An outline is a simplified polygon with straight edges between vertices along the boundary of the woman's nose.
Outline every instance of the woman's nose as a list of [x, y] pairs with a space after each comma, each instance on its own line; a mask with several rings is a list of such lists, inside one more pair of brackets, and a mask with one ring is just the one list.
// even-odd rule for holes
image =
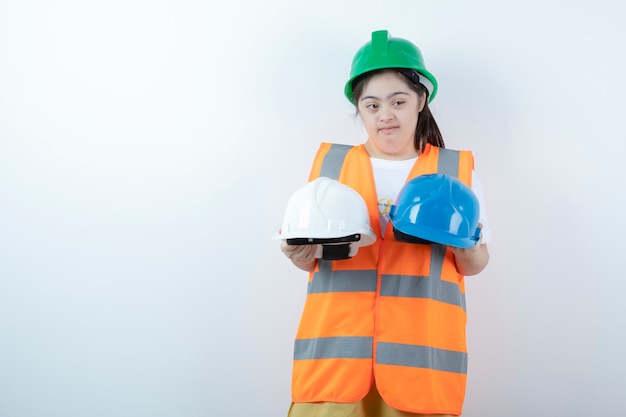
[[385, 106], [386, 107], [381, 107], [380, 111], [379, 112], [379, 116], [381, 121], [385, 121], [390, 120], [393, 116], [393, 114], [389, 108]]

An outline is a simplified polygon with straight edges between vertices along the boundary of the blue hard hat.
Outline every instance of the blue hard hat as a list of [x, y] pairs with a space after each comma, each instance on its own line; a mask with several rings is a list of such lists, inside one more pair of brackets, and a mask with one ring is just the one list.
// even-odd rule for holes
[[430, 242], [462, 248], [468, 248], [474, 246], [479, 239], [480, 230], [478, 226], [480, 209], [479, 202], [472, 189], [456, 178], [445, 174], [429, 174], [416, 177], [407, 182], [402, 189], [395, 204], [391, 206], [389, 214], [396, 238], [401, 241], [423, 243]]

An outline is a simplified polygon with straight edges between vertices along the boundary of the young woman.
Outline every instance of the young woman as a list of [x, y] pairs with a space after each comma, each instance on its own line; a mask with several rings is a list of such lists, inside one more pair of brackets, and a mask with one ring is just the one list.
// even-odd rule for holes
[[[474, 173], [472, 152], [445, 149], [442, 136], [427, 105], [437, 93], [437, 81], [425, 67], [420, 50], [408, 40], [391, 37], [387, 31], [376, 31], [354, 57], [350, 78], [346, 84], [345, 95], [355, 105], [368, 136], [363, 144], [356, 146], [322, 143], [313, 163], [310, 180], [336, 172], [336, 179], [358, 191], [367, 204], [372, 228], [378, 237], [374, 244], [361, 248], [353, 258], [342, 260], [316, 259], [317, 245], [288, 245], [283, 239], [280, 250], [299, 268], [309, 272], [309, 289], [295, 344], [290, 417], [327, 416], [448, 416], [461, 414], [465, 393], [467, 362], [465, 331], [466, 322], [464, 276], [479, 274], [487, 265], [489, 258], [487, 244], [490, 234], [480, 182]], [[418, 176], [433, 173], [451, 174], [472, 188], [480, 203], [482, 237], [475, 246], [465, 249], [436, 244], [397, 241], [388, 220], [389, 208], [407, 181]]]

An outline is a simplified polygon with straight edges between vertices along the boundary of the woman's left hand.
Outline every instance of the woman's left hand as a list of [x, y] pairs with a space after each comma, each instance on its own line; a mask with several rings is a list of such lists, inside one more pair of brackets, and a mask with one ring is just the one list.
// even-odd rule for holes
[[[476, 275], [482, 271], [486, 266], [489, 260], [489, 253], [486, 244], [482, 243], [482, 231], [481, 231], [479, 240], [474, 246], [467, 248], [449, 247], [455, 256], [455, 262], [459, 273], [466, 276]], [[482, 224], [479, 223], [478, 227], [482, 229]]]

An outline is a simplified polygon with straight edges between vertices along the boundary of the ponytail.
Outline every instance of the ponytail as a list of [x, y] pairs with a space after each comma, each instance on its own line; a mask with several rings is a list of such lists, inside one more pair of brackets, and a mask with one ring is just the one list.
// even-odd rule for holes
[[[419, 114], [414, 141], [415, 148], [421, 153], [424, 149], [427, 143], [440, 148], [445, 148], [444, 140], [436, 122], [426, 102], [423, 109]], [[426, 93], [426, 101], [428, 96]]]
[[406, 78], [408, 86], [418, 94], [418, 98], [424, 96], [426, 101], [422, 110], [419, 115], [415, 133], [414, 144], [416, 150], [420, 153], [424, 150], [427, 143], [437, 147], [445, 148], [444, 140], [436, 122], [428, 106], [428, 99], [429, 93], [427, 89], [423, 84], [413, 82], [413, 77], [409, 77], [404, 70], [400, 70], [399, 73]]

